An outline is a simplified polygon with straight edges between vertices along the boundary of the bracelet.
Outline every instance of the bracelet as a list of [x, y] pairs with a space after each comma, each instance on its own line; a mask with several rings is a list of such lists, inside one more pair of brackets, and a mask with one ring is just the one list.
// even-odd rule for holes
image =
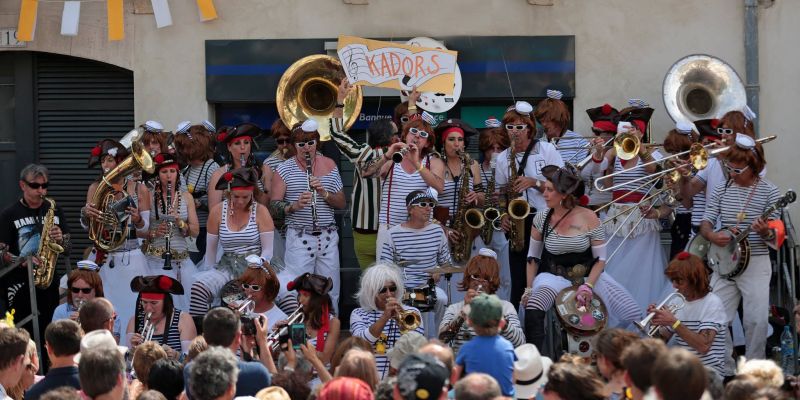
[[330, 194], [330, 192], [326, 191], [323, 195], [323, 199], [326, 200], [329, 198]]
[[585, 285], [592, 289], [594, 289], [594, 285], [590, 284], [592, 283], [586, 282]]
[[672, 328], [673, 330], [677, 329], [677, 327], [681, 325], [681, 321], [680, 320], [676, 320], [674, 324], [673, 323]]
[[420, 172], [420, 174], [422, 170], [426, 168], [425, 167], [424, 164], [420, 164], [420, 166], [417, 170], [417, 172]]

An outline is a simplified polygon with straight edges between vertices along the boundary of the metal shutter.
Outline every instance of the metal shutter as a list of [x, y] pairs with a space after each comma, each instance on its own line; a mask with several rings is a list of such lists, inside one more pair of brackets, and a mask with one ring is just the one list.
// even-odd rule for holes
[[90, 244], [86, 233], [81, 227], [79, 221], [80, 208], [84, 205], [87, 188], [100, 172], [96, 169], [87, 169], [90, 149], [102, 138], [120, 138], [134, 126], [133, 75], [131, 71], [93, 61], [71, 57], [48, 54], [37, 54], [35, 58], [34, 99], [36, 117], [35, 128], [37, 135], [37, 159], [50, 170], [50, 185], [49, 193], [65, 211], [67, 220], [72, 232], [72, 249], [70, 258], [73, 263], [82, 258], [82, 253]]

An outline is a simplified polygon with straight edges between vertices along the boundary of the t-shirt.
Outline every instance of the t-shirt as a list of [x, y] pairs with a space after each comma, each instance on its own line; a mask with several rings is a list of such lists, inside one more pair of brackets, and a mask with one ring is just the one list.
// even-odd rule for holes
[[[38, 249], [43, 220], [50, 207], [48, 202], [44, 202], [38, 209], [32, 209], [25, 205], [20, 201], [16, 201], [0, 213], [0, 242], [9, 245], [11, 253], [21, 256], [25, 256], [36, 253]], [[69, 233], [69, 229], [62, 209], [58, 205], [56, 206], [54, 223], [59, 226], [64, 234]]]
[[[238, 360], [237, 364], [239, 371], [237, 379], [235, 396], [255, 396], [257, 392], [271, 385], [271, 376], [269, 372], [261, 362], [255, 361], [249, 362]], [[194, 362], [190, 362], [184, 369], [183, 374], [184, 374], [185, 390], [187, 396], [190, 400], [194, 397], [190, 394], [189, 385], [190, 369]]]
[[497, 380], [504, 396], [515, 397], [513, 375], [514, 363], [517, 359], [512, 343], [497, 334], [493, 336], [477, 336], [462, 345], [456, 358], [456, 363], [464, 368], [466, 374], [477, 372], [488, 374]]
[[51, 368], [43, 379], [32, 386], [29, 390], [25, 392], [24, 398], [27, 400], [35, 400], [49, 391], [60, 387], [67, 386], [80, 390], [81, 388], [79, 378], [79, 370], [77, 366], [67, 366], [69, 367]]
[[[524, 168], [520, 176], [532, 177], [541, 181], [546, 180], [541, 173], [541, 169], [548, 165], [564, 166], [564, 162], [560, 154], [551, 143], [538, 141], [531, 151], [527, 160]], [[509, 148], [499, 154], [496, 159], [496, 184], [498, 188], [504, 188], [508, 183], [510, 176], [509, 159], [509, 152], [514, 150]], [[535, 188], [529, 188], [522, 194], [530, 206], [538, 210], [547, 208], [546, 203], [541, 193]], [[514, 168], [517, 169], [524, 156], [524, 152], [514, 154]]]
[[708, 293], [705, 297], [692, 301], [687, 301], [682, 309], [678, 310], [675, 315], [685, 327], [697, 333], [703, 330], [714, 330], [716, 335], [709, 349], [705, 354], [701, 354], [689, 345], [680, 335], [674, 334], [670, 341], [671, 345], [683, 347], [698, 357], [704, 365], [716, 371], [720, 376], [724, 376], [725, 345], [726, 337], [728, 332], [725, 308], [721, 299], [715, 293]]

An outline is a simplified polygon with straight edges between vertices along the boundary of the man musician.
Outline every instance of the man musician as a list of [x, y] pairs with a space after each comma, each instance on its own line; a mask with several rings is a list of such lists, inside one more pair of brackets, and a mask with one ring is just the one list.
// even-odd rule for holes
[[[47, 194], [49, 182], [49, 175], [46, 167], [38, 164], [29, 164], [23, 168], [20, 174], [19, 185], [23, 196], [0, 213], [0, 244], [7, 246], [7, 251], [20, 257], [36, 256], [41, 238], [44, 219], [50, 208], [50, 203], [44, 199]], [[27, 271], [24, 267], [17, 269], [0, 278], [0, 290], [6, 294], [0, 300], [0, 311], [4, 312], [14, 310], [17, 321], [31, 314], [31, 304], [28, 294], [29, 293]], [[36, 288], [37, 307], [40, 314], [39, 324], [42, 335], [58, 302], [58, 285], [51, 285], [44, 289]], [[62, 209], [56, 206], [53, 226], [49, 232], [45, 232], [53, 242], [62, 246], [67, 252], [69, 245], [69, 230]], [[19, 266], [28, 267], [27, 261], [23, 261]], [[8, 265], [9, 258], [5, 257], [3, 265]], [[38, 265], [39, 259], [34, 257], [34, 264]]]

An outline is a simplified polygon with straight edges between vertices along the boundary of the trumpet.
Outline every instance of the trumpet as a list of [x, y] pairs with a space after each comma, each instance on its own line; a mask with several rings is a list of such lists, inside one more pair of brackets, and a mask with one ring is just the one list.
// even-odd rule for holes
[[287, 319], [287, 324], [279, 328], [275, 328], [267, 337], [267, 343], [269, 344], [272, 354], [277, 354], [280, 350], [280, 337], [289, 334], [289, 328], [292, 324], [303, 323], [304, 321], [303, 309], [300, 305]]
[[393, 153], [392, 157], [392, 161], [395, 163], [400, 163], [403, 161], [405, 154], [409, 151], [409, 147], [405, 147], [400, 150]]
[[245, 315], [250, 314], [254, 311], [255, 303], [251, 296], [249, 296], [241, 302], [236, 311], [241, 315]]
[[154, 334], [155, 329], [155, 325], [151, 321], [152, 316], [152, 312], [148, 312], [145, 316], [144, 324], [141, 331], [141, 335], [143, 338], [143, 343], [151, 341]]
[[396, 312], [395, 319], [400, 329], [401, 334], [417, 329], [421, 323], [421, 318], [420, 314], [412, 310], [405, 310], [401, 309]]
[[[685, 307], [686, 301], [685, 297], [683, 295], [676, 291], [667, 296], [655, 309], [666, 309], [673, 313]], [[650, 312], [642, 321], [634, 322], [635, 326], [650, 337], [654, 337], [660, 327], [661, 326], [652, 325], [652, 320], [655, 316], [655, 312]], [[672, 301], [677, 299], [677, 301]]]

